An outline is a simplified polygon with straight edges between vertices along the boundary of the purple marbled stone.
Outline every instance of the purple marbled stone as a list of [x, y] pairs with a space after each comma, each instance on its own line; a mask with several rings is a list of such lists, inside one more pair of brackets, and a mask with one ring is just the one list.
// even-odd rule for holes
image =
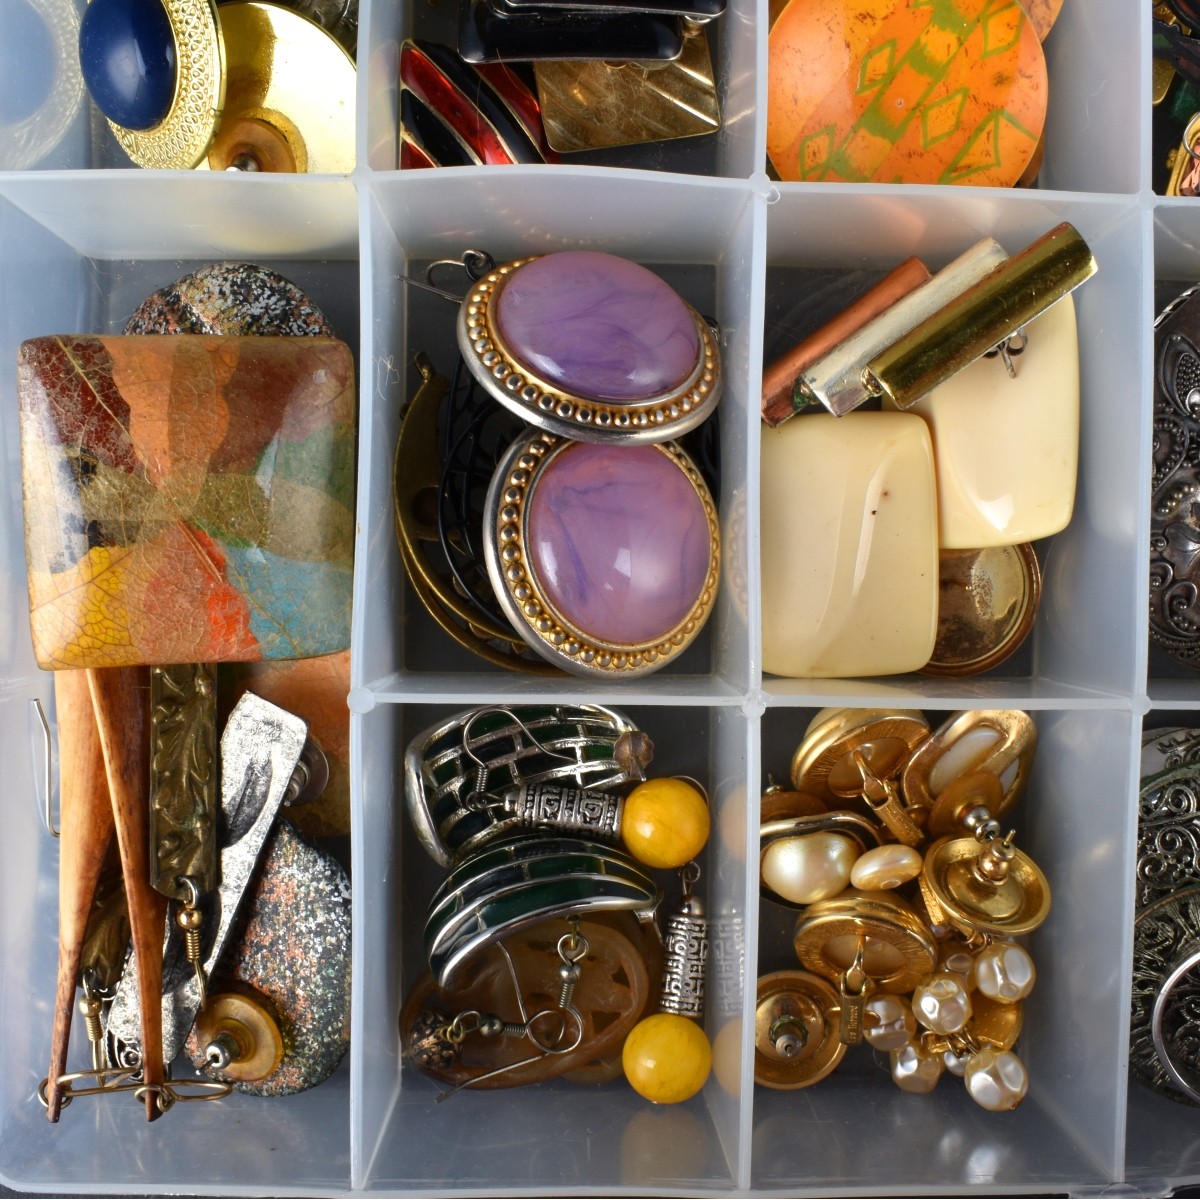
[[710, 559], [709, 526], [701, 499], [679, 467], [656, 448], [576, 443], [562, 452], [542, 471], [529, 500], [527, 556], [551, 606], [582, 633], [608, 644], [632, 645], [661, 639], [686, 617], [702, 592]]
[[570, 251], [546, 255], [518, 268], [508, 277], [495, 303], [498, 332], [522, 364], [557, 387], [576, 396], [620, 402], [642, 400], [678, 387], [695, 367], [700, 351], [696, 322], [685, 303], [665, 281], [638, 264], [612, 255], [589, 251]]

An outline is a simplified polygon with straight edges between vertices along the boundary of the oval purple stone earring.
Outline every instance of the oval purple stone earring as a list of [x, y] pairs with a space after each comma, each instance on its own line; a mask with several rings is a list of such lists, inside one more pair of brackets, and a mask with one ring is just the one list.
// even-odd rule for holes
[[714, 503], [701, 475], [688, 455], [674, 442], [627, 446], [574, 441], [532, 432], [518, 439], [497, 466], [487, 497], [484, 546], [489, 577], [505, 614], [532, 648], [562, 668], [579, 675], [629, 679], [659, 669], [677, 657], [696, 637], [714, 605], [720, 570], [720, 534]]
[[720, 398], [722, 379], [717, 337], [706, 321], [661, 278], [633, 261], [595, 251], [567, 251], [514, 261], [491, 270], [474, 284], [460, 307], [458, 345], [471, 372], [491, 396], [538, 428], [570, 438], [591, 442], [654, 443], [676, 438], [705, 420]]

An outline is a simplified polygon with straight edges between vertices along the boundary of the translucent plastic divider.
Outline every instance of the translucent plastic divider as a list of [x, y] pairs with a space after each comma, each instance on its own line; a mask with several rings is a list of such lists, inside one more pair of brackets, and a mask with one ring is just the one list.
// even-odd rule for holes
[[[652, 1106], [642, 1099], [620, 1078], [598, 1086], [555, 1080], [511, 1091], [466, 1090], [439, 1104], [435, 1098], [445, 1087], [400, 1060], [396, 993], [405, 996], [426, 966], [421, 935], [429, 898], [446, 872], [427, 858], [404, 812], [401, 754], [414, 735], [472, 706], [380, 705], [363, 722], [364, 740], [387, 723], [392, 726], [380, 744], [393, 751], [396, 815], [374, 827], [373, 810], [385, 797], [365, 796], [364, 837], [391, 841], [377, 851], [391, 863], [384, 880], [375, 880], [365, 899], [364, 954], [377, 956], [385, 978], [365, 981], [377, 993], [364, 1002], [364, 1089], [384, 1100], [388, 1072], [399, 1084], [399, 1097], [390, 1108], [363, 1185], [369, 1191], [485, 1191], [501, 1179], [512, 1190], [563, 1194], [730, 1191], [745, 1177], [746, 1153], [737, 1084], [740, 1055], [734, 1054], [734, 1074], [711, 1077], [702, 1094], [678, 1106]], [[644, 706], [634, 694], [617, 706], [650, 735], [656, 748], [649, 775], [689, 774], [707, 786], [713, 817], [712, 835], [700, 859], [702, 874], [697, 890], [712, 917], [735, 923], [747, 913], [744, 786], [747, 763], [746, 720], [737, 708], [690, 705]], [[679, 898], [675, 872], [654, 872], [668, 910]], [[721, 1015], [710, 1005], [705, 1022], [712, 1039], [741, 1013]]]
[[[162, 247], [160, 255], [134, 259], [79, 252], [74, 241], [100, 251], [105, 240], [94, 230], [97, 175], [56, 191], [57, 201], [47, 219], [46, 178], [5, 178], [0, 189], [0, 351], [10, 368], [0, 372], [0, 419], [5, 503], [0, 518], [4, 620], [0, 622], [0, 669], [10, 803], [6, 808], [7, 863], [0, 875], [4, 971], [0, 973], [0, 1006], [7, 1015], [0, 1080], [0, 1179], [18, 1189], [143, 1193], [166, 1190], [222, 1195], [235, 1191], [275, 1195], [343, 1192], [350, 1180], [350, 1057], [323, 1085], [301, 1095], [266, 1099], [239, 1095], [221, 1103], [184, 1105], [151, 1126], [131, 1096], [81, 1098], [65, 1109], [57, 1126], [48, 1123], [35, 1091], [47, 1071], [56, 968], [58, 847], [39, 821], [43, 738], [29, 706], [36, 697], [54, 720], [52, 680], [33, 661], [25, 580], [16, 372], [17, 346], [27, 338], [53, 333], [117, 333], [142, 298], [203, 263], [239, 253], [237, 230], [222, 244], [216, 214], [186, 230], [175, 225], [169, 211], [133, 206], [146, 224], [144, 242]], [[358, 341], [357, 256], [325, 262], [306, 257], [295, 229], [288, 258], [258, 257], [308, 290], [352, 348]], [[77, 1019], [69, 1064], [77, 1070], [87, 1062], [87, 1040]], [[254, 1129], [253, 1137], [230, 1137], [233, 1128]]]
[[84, 0], [0, 0], [0, 27], [8, 31], [12, 40], [4, 58], [6, 111], [0, 126], [0, 171], [92, 167], [92, 109], [79, 72], [77, 50], [80, 17], [86, 5]]
[[[1043, 868], [1054, 898], [1048, 921], [1026, 941], [1039, 975], [1026, 1007], [1018, 1050], [1030, 1074], [1030, 1093], [1015, 1113], [991, 1114], [974, 1105], [959, 1079], [947, 1074], [927, 1097], [905, 1094], [889, 1079], [887, 1056], [864, 1048], [851, 1051], [831, 1076], [810, 1087], [789, 1092], [756, 1087], [754, 1105], [753, 1189], [790, 1194], [795, 1190], [898, 1194], [928, 1189], [1018, 1191], [1035, 1183], [1047, 1192], [1101, 1185], [1122, 1171], [1124, 1044], [1128, 1018], [1128, 971], [1113, 969], [1128, 949], [1126, 909], [1129, 873], [1127, 784], [1136, 729], [1130, 714], [1115, 708], [1105, 711], [1046, 710], [1034, 714], [1039, 736], [1035, 765], [1025, 795], [1004, 820], [1017, 831], [1017, 844]], [[787, 788], [791, 758], [816, 710], [779, 704], [768, 707], [763, 719], [763, 771]], [[763, 898], [760, 904], [758, 973], [799, 968], [792, 942], [797, 913]], [[925, 708], [925, 715], [935, 730], [951, 713]]]
[[[456, 305], [400, 281], [406, 273], [421, 279], [431, 260], [460, 257], [467, 248], [485, 249], [499, 263], [521, 256], [563, 249], [600, 249], [648, 264], [721, 326], [725, 383], [718, 413], [720, 436], [720, 491], [717, 500], [723, 526], [723, 581], [713, 614], [695, 642], [673, 664], [635, 684], [645, 691], [701, 697], [718, 691], [733, 696], [749, 685], [745, 582], [748, 545], [734, 517], [745, 488], [748, 421], [747, 377], [751, 340], [749, 313], [753, 282], [750, 246], [754, 206], [745, 187], [666, 182], [653, 176], [626, 177], [597, 169], [568, 174], [546, 170], [531, 176], [463, 169], [373, 182], [369, 255], [376, 284], [399, 294], [385, 321], [374, 320], [369, 358], [389, 377], [388, 404], [397, 392], [405, 404], [420, 382], [412, 360], [425, 351], [437, 372], [449, 379], [456, 359]], [[373, 678], [386, 694], [424, 693], [458, 679], [465, 690], [485, 686], [500, 694], [533, 688], [564, 695], [581, 687], [579, 679], [531, 680], [480, 660], [435, 626], [406, 583], [393, 593], [394, 576], [387, 575], [387, 588], [371, 587], [360, 598], [367, 630], [394, 625], [377, 646], [395, 649], [391, 661], [372, 650]], [[391, 493], [391, 458], [399, 423], [391, 409], [373, 412], [366, 544], [397, 559]], [[452, 290], [466, 286], [443, 268], [438, 282]]]
[[1066, 3], [1044, 44], [1049, 74], [1049, 100], [1044, 138], [1045, 156], [1038, 187], [1091, 192], [1135, 193], [1144, 185], [1146, 156], [1150, 143], [1147, 97], [1150, 92], [1150, 26], [1142, 6], [1121, 0], [1087, 0], [1083, 3]]
[[132, 174], [100, 172], [65, 175], [60, 174], [0, 175], [0, 190], [80, 254], [96, 257], [160, 259], [185, 255], [205, 261], [217, 259], [358, 258], [358, 218], [356, 193], [352, 183], [302, 176], [261, 175], [243, 179], [229, 174], [174, 172], [139, 172]]
[[[1144, 366], [1137, 337], [1141, 275], [1142, 224], [1136, 210], [1115, 200], [1071, 198], [1049, 193], [954, 192], [934, 189], [862, 188], [813, 192], [789, 186], [767, 212], [767, 282], [775, 301], [797, 268], [889, 269], [913, 254], [937, 270], [984, 235], [993, 236], [1012, 254], [1065, 219], [1075, 224], [1094, 251], [1101, 270], [1075, 293], [1079, 332], [1081, 377], [1080, 467], [1074, 515], [1068, 528], [1039, 546], [1044, 572], [1043, 601], [1029, 650], [982, 676], [958, 680], [907, 676], [862, 681], [871, 693], [904, 698], [960, 696], [966, 704], [1006, 696], [1053, 701], [1057, 697], [1124, 697], [1134, 688], [1140, 663], [1134, 638], [1114, 643], [1109, 631], [1140, 624], [1145, 602], [1137, 548], [1145, 485], [1144, 459], [1129, 450], [1144, 445], [1147, 431], [1139, 401]], [[853, 696], [859, 684], [849, 681], [780, 679], [766, 676], [763, 688], [774, 695], [803, 695], [821, 691]], [[1104, 335], [1107, 330], [1129, 331], [1129, 339]]]
[[372, 1162], [390, 1125], [399, 1094], [400, 1048], [398, 1022], [401, 1000], [399, 963], [404, 946], [405, 918], [410, 906], [396, 852], [404, 821], [402, 709], [393, 705], [382, 705], [351, 718], [352, 805], [355, 816], [352, 851], [356, 868], [353, 915], [354, 931], [352, 1042], [351, 1139], [352, 1187], [361, 1188], [369, 1181]]

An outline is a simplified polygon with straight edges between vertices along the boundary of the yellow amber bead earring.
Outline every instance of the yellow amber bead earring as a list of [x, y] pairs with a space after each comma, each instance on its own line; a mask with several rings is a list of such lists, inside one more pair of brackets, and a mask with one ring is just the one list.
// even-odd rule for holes
[[666, 959], [659, 1012], [642, 1020], [628, 1035], [622, 1051], [622, 1065], [629, 1084], [644, 1098], [659, 1104], [682, 1102], [697, 1094], [706, 1083], [712, 1067], [712, 1049], [700, 1021], [703, 1015], [705, 966], [708, 955], [708, 923], [699, 902], [690, 892], [700, 873], [698, 865], [693, 862], [682, 868], [683, 896], [679, 909], [668, 918], [665, 931]]

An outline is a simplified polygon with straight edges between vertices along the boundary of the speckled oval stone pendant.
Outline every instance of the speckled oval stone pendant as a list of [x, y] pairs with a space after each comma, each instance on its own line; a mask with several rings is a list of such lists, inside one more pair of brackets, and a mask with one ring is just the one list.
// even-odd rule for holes
[[498, 465], [488, 494], [485, 547], [489, 577], [508, 618], [536, 651], [567, 670], [580, 675], [632, 678], [661, 668], [693, 641], [712, 609], [719, 579], [720, 545], [715, 505], [692, 460], [674, 443], [628, 447], [575, 442], [543, 434], [520, 438]]
[[269, 268], [249, 263], [230, 262], [209, 264], [187, 274], [147, 296], [130, 317], [123, 332], [127, 334], [201, 334], [231, 336], [252, 336], [259, 335], [336, 337], [335, 332], [318, 305], [294, 283]]
[[613, 255], [591, 251], [567, 251], [502, 264], [475, 283], [459, 310], [458, 345], [471, 371], [491, 396], [539, 428], [578, 440], [652, 443], [674, 439], [703, 421], [718, 402], [722, 382], [719, 349], [712, 328], [665, 281], [639, 264]]

